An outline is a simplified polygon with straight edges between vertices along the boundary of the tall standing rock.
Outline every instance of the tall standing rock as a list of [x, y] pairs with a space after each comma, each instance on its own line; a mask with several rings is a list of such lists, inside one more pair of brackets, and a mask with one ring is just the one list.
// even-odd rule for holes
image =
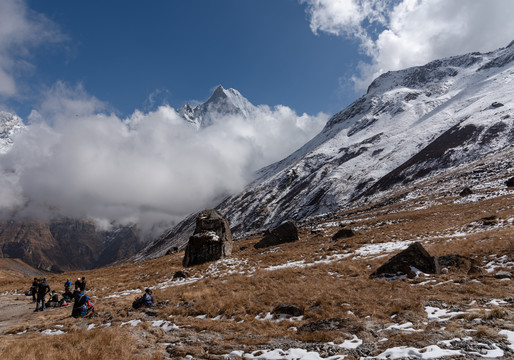
[[196, 227], [193, 234], [190, 238], [185, 251], [185, 255], [183, 261], [183, 266], [186, 267], [196, 265], [230, 256], [232, 249], [232, 236], [228, 222], [225, 217], [215, 210], [205, 210], [198, 215], [196, 219]]

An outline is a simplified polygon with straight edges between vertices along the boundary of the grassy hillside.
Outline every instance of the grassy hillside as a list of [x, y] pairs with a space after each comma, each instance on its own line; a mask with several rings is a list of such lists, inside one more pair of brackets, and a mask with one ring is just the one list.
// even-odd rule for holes
[[[252, 247], [262, 238], [255, 236], [234, 243], [233, 257], [186, 269], [189, 277], [173, 280], [174, 274], [181, 269], [182, 252], [151, 260], [83, 272], [49, 275], [50, 286], [61, 289], [66, 278], [86, 277], [97, 313], [91, 318], [73, 319], [70, 308], [57, 308], [38, 313], [32, 313], [32, 306], [19, 316], [24, 320], [1, 328], [0, 353], [10, 359], [54, 359], [64, 355], [69, 359], [219, 359], [223, 358], [310, 359], [408, 358], [430, 358], [451, 357], [472, 359], [489, 358], [514, 358], [514, 286], [512, 278], [500, 278], [499, 271], [514, 272], [514, 189], [504, 186], [506, 173], [491, 172], [486, 179], [473, 180], [479, 166], [469, 167], [400, 189], [384, 198], [370, 199], [361, 206], [307, 221], [300, 228], [300, 241], [264, 249]], [[481, 272], [468, 273], [469, 263], [443, 267], [441, 275], [419, 274], [415, 277], [394, 280], [370, 279], [369, 275], [389, 258], [415, 241], [419, 242], [434, 256], [457, 254], [473, 260]], [[30, 300], [18, 294], [24, 289], [12, 283], [0, 282], [1, 302], [28, 304]], [[146, 287], [153, 288], [159, 304], [150, 310], [132, 310], [131, 303]], [[279, 304], [291, 304], [303, 309], [303, 315], [294, 317], [271, 313]], [[356, 236], [336, 241], [330, 239], [342, 227], [354, 229]], [[474, 194], [464, 197], [458, 196], [464, 184], [471, 186]], [[30, 286], [30, 278], [25, 278], [26, 287]]]

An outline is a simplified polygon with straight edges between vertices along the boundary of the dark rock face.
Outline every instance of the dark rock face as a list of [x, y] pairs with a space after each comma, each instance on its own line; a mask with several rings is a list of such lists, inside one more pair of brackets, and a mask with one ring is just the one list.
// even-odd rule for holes
[[332, 236], [332, 241], [336, 241], [340, 239], [347, 238], [355, 236], [355, 232], [353, 230], [349, 229], [341, 229]]
[[300, 307], [295, 305], [287, 304], [280, 304], [273, 309], [272, 313], [275, 314], [283, 314], [298, 317], [296, 316], [301, 316], [304, 314], [304, 310]]
[[48, 271], [56, 272], [95, 268], [107, 265], [121, 259], [125, 259], [137, 253], [142, 247], [137, 229], [128, 227], [115, 229], [111, 231], [98, 231], [93, 222], [63, 218], [48, 223], [28, 220], [21, 222], [10, 221], [6, 222], [0, 222], [0, 256], [5, 257], [18, 258], [31, 266]]
[[271, 230], [267, 230], [262, 240], [253, 246], [257, 249], [292, 242], [299, 240], [298, 234], [298, 230], [295, 221], [290, 220]]
[[230, 256], [232, 251], [232, 236], [228, 222], [225, 217], [215, 210], [205, 210], [198, 215], [196, 219], [196, 227], [193, 234], [190, 238], [185, 251], [185, 255], [183, 261], [183, 266], [186, 267], [196, 265]]
[[497, 102], [493, 102], [491, 105], [491, 107], [496, 108], [505, 106], [504, 105], [504, 104]]
[[469, 187], [464, 188], [460, 193], [459, 196], [464, 197], [468, 196], [474, 193], [473, 192]]
[[405, 275], [409, 277], [414, 277], [415, 274], [412, 268], [415, 268], [425, 273], [436, 274], [441, 273], [437, 259], [429, 254], [420, 243], [414, 243], [405, 250], [394, 256], [370, 275], [371, 278], [382, 277], [389, 277]]
[[508, 187], [514, 187], [514, 177], [511, 178], [505, 182], [505, 185]]

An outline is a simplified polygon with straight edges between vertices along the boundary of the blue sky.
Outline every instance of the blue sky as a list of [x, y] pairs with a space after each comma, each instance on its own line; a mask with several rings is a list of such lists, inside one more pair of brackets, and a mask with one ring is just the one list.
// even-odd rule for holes
[[[349, 80], [360, 58], [357, 40], [323, 34], [316, 35], [310, 30], [305, 5], [293, 0], [154, 1], [143, 3], [139, 1], [45, 1], [31, 0], [27, 5], [53, 22], [65, 38], [57, 43], [33, 48], [31, 59], [36, 69], [26, 78], [36, 96], [40, 86], [50, 86], [58, 80], [72, 84], [81, 83], [86, 91], [108, 104], [122, 115], [128, 115], [137, 108], [146, 110], [165, 102], [176, 108], [191, 100], [205, 100], [216, 85], [237, 89], [254, 104], [286, 105], [301, 113], [336, 112], [355, 99], [356, 95]], [[23, 102], [16, 106], [24, 117], [30, 110]], [[347, 80], [348, 87], [340, 86]]]
[[[80, 85], [86, 93], [105, 103], [107, 109], [123, 117], [129, 115], [136, 109], [147, 111], [164, 103], [176, 108], [188, 101], [204, 101], [218, 84], [237, 89], [254, 104], [287, 105], [299, 114], [336, 113], [364, 93], [372, 79], [383, 72], [426, 63], [437, 58], [473, 51], [488, 51], [508, 44], [514, 35], [514, 25], [510, 18], [514, 4], [511, 0], [480, 1], [440, 0], [221, 0], [134, 1], [5, 0], [1, 5], [3, 27], [0, 31], [0, 106], [14, 110], [25, 119], [33, 108], [38, 108], [46, 90], [59, 81], [73, 87]], [[2, 92], [2, 71], [16, 83], [17, 91]], [[8, 19], [16, 19], [18, 24], [10, 24]]]

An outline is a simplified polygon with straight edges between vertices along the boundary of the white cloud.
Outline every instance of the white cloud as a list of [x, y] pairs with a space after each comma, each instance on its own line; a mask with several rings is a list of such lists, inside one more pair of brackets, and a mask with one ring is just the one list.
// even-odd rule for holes
[[0, 212], [10, 217], [12, 207], [17, 206], [17, 216], [44, 218], [64, 216], [95, 219], [103, 228], [108, 223], [127, 224], [137, 223], [147, 232], [157, 225], [180, 220], [191, 212], [215, 205], [224, 196], [241, 190], [258, 168], [280, 159], [295, 150], [321, 130], [328, 118], [324, 113], [314, 117], [304, 115], [298, 116], [292, 109], [283, 106], [272, 108], [261, 106], [248, 118], [233, 116], [215, 119], [214, 125], [198, 131], [183, 120], [172, 107], [162, 106], [151, 112], [136, 111], [126, 119], [120, 119], [115, 115], [106, 113], [104, 104], [86, 93], [82, 87], [69, 88], [60, 82], [50, 90], [40, 108], [31, 114], [31, 126], [17, 138], [11, 151], [0, 158], [0, 171], [4, 176], [0, 198]]
[[63, 40], [64, 36], [60, 34], [55, 24], [54, 24], [42, 15], [28, 9], [24, 1], [20, 0], [2, 0], [0, 3], [0, 96], [10, 97], [17, 94], [16, 78], [13, 74], [19, 67], [27, 68], [26, 58], [30, 57], [29, 50], [40, 44], [47, 42], [58, 42]]
[[370, 62], [360, 64], [360, 73], [354, 79], [357, 89], [362, 90], [377, 76], [384, 72], [424, 64], [435, 59], [477, 51], [489, 51], [508, 45], [514, 38], [514, 22], [511, 17], [514, 12], [514, 2], [510, 0], [493, 0], [489, 1], [475, 0], [398, 0], [392, 5], [386, 1], [376, 0], [301, 0], [302, 4], [306, 2], [312, 31], [316, 33], [320, 31], [356, 39], [360, 42], [363, 53], [370, 57]]

